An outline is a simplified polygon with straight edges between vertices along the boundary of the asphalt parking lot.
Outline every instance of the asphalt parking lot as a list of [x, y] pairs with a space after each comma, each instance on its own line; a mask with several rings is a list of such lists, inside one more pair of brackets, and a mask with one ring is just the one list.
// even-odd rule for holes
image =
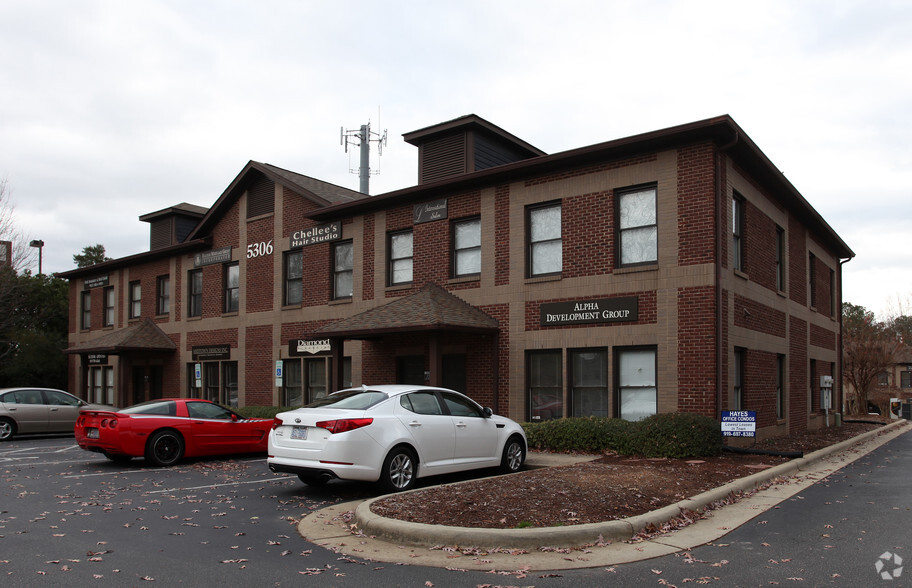
[[136, 585], [145, 583], [199, 585], [253, 583], [279, 585], [293, 580], [298, 585], [302, 575], [333, 572], [343, 565], [334, 553], [305, 544], [295, 530], [301, 515], [332, 503], [371, 495], [371, 486], [339, 483], [317, 490], [306, 488], [296, 477], [268, 472], [264, 456], [244, 456], [215, 460], [190, 460], [171, 468], [150, 468], [139, 458], [124, 466], [78, 448], [72, 437], [19, 438], [0, 446], [0, 576], [7, 587], [64, 584], [71, 586], [107, 584]]

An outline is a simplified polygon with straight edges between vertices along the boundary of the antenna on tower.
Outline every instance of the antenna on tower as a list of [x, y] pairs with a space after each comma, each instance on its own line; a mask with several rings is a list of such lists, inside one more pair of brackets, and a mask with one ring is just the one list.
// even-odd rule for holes
[[358, 130], [347, 130], [343, 127], [340, 128], [340, 143], [344, 148], [345, 152], [348, 153], [348, 145], [360, 147], [360, 165], [358, 170], [350, 169], [350, 173], [355, 173], [359, 175], [360, 183], [359, 192], [369, 196], [369, 178], [372, 173], [377, 174], [380, 170], [370, 171], [369, 155], [371, 142], [377, 142], [378, 154], [382, 156], [382, 149], [387, 143], [387, 132], [385, 128], [382, 134], [372, 132], [369, 123], [361, 126]]

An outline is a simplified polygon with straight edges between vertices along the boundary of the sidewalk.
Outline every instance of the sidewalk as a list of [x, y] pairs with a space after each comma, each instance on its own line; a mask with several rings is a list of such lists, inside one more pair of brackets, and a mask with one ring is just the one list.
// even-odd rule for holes
[[[336, 552], [368, 560], [481, 570], [548, 570], [606, 566], [662, 556], [711, 542], [912, 428], [908, 421], [898, 421], [882, 428], [733, 482], [674, 505], [639, 516], [622, 520], [562, 527], [515, 529], [476, 529], [412, 523], [380, 517], [370, 512], [370, 503], [377, 498], [334, 505], [312, 513], [299, 522], [298, 531], [306, 540]], [[637, 542], [627, 542], [650, 523], [660, 526], [679, 515], [682, 508], [697, 511], [734, 493], [753, 490], [768, 481], [780, 477], [788, 479], [785, 483], [774, 484], [735, 503], [710, 512], [706, 517], [682, 529]], [[527, 460], [528, 467], [548, 467], [589, 460], [589, 456], [580, 456], [531, 452]]]

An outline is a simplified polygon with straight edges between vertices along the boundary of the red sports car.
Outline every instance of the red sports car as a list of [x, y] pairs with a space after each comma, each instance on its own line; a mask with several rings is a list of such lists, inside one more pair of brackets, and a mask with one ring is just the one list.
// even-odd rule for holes
[[246, 419], [221, 405], [205, 400], [184, 398], [153, 400], [122, 409], [101, 410], [89, 408], [81, 411], [75, 425], [74, 433], [78, 445], [85, 450], [101, 453], [113, 461], [127, 461], [134, 457], [143, 457], [156, 466], [170, 466], [184, 457], [208, 456], [212, 455], [266, 452], [268, 435], [273, 419]]

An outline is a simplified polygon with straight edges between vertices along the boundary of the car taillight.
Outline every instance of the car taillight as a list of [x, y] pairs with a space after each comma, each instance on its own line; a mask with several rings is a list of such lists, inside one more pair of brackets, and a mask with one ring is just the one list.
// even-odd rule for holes
[[355, 419], [344, 419], [315, 422], [315, 427], [323, 428], [334, 434], [345, 432], [360, 428], [371, 424], [373, 419], [371, 418], [359, 418]]
[[273, 419], [272, 427], [273, 431], [279, 427], [283, 426], [283, 421], [277, 416]]

